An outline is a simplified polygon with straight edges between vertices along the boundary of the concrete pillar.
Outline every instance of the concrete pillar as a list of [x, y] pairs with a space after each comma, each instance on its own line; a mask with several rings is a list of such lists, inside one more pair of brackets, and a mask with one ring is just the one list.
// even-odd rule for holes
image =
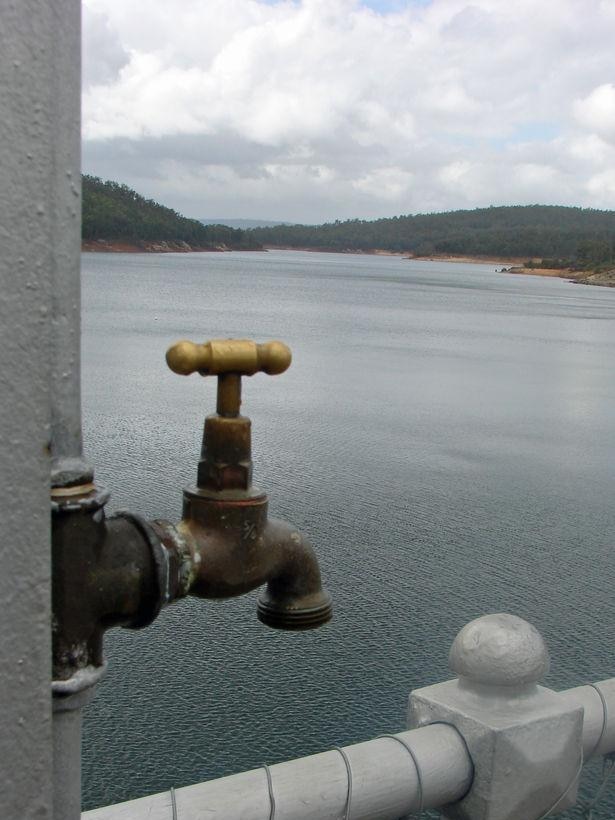
[[[0, 624], [0, 813], [3, 817], [42, 820], [52, 817], [52, 742], [51, 738], [49, 481], [52, 425], [67, 452], [79, 458], [80, 444], [73, 422], [78, 404], [78, 313], [79, 217], [79, 66], [80, 0], [0, 0], [0, 215], [0, 489], [1, 555], [0, 593], [3, 609]], [[51, 390], [56, 391], [60, 415], [52, 414]], [[51, 373], [59, 378], [52, 389]]]

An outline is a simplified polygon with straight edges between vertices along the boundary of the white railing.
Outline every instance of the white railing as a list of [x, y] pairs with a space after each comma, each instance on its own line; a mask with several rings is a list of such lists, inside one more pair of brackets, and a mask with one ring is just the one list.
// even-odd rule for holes
[[535, 820], [573, 806], [582, 765], [593, 757], [615, 752], [615, 678], [557, 693], [536, 685], [535, 677], [548, 669], [548, 656], [539, 633], [519, 618], [499, 615], [478, 619], [459, 632], [451, 652], [451, 666], [461, 675], [455, 680], [418, 690], [410, 695], [409, 721], [420, 727], [342, 748], [86, 812], [82, 820], [318, 820], [394, 820], [424, 809], [452, 808], [452, 816], [478, 820]]
[[[455, 729], [444, 725], [435, 725], [397, 734], [400, 741], [386, 737], [282, 763], [226, 777], [112, 806], [88, 812], [82, 817], [94, 820], [173, 820], [173, 796], [178, 820], [201, 820], [267, 820], [273, 815], [276, 820], [338, 820], [345, 817], [351, 783], [348, 817], [357, 820], [394, 820], [419, 810], [422, 792], [424, 808], [433, 808], [459, 799], [469, 788], [472, 778], [472, 766], [465, 744]], [[421, 787], [417, 772], [420, 767]]]

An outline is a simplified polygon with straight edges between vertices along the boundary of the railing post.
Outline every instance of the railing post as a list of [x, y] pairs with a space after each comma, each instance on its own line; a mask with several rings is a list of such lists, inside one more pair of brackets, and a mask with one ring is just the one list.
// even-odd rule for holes
[[534, 820], [563, 811], [574, 805], [583, 761], [583, 708], [561, 697], [556, 692], [537, 685], [549, 669], [549, 656], [543, 639], [535, 628], [515, 615], [497, 614], [480, 618], [466, 625], [455, 638], [450, 654], [450, 664], [458, 679], [413, 691], [409, 703], [409, 729], [440, 721], [454, 726], [465, 740], [474, 766], [474, 778], [470, 790], [462, 800], [444, 810], [443, 816], [457, 820]]

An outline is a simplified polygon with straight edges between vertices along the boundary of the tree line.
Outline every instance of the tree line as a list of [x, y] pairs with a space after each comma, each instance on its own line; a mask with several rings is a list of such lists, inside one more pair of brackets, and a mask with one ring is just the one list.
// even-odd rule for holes
[[263, 245], [341, 251], [365, 251], [382, 250], [405, 253], [416, 256], [455, 255], [526, 258], [528, 266], [569, 267], [581, 270], [615, 267], [615, 212], [560, 206], [503, 206], [438, 213], [408, 215], [372, 220], [357, 219], [314, 225], [281, 225], [245, 230], [224, 225], [205, 225], [198, 220], [184, 217], [175, 211], [143, 197], [126, 185], [88, 175], [82, 175], [82, 235], [84, 240], [162, 241], [183, 242], [197, 248], [260, 249]]
[[184, 242], [192, 247], [209, 248], [256, 249], [261, 247], [257, 239], [243, 230], [221, 225], [204, 225], [198, 220], [186, 218], [174, 211], [140, 195], [126, 185], [111, 181], [104, 181], [94, 176], [82, 175], [82, 236], [84, 240], [102, 239], [107, 240]]
[[514, 257], [545, 260], [558, 265], [585, 268], [615, 264], [615, 212], [572, 207], [532, 205], [528, 206], [503, 206], [429, 214], [409, 215], [367, 221], [358, 219], [315, 225], [283, 225], [267, 228], [257, 228], [249, 231], [254, 240], [269, 246], [300, 247], [339, 251], [368, 251], [377, 249], [406, 253], [417, 256], [437, 254]]

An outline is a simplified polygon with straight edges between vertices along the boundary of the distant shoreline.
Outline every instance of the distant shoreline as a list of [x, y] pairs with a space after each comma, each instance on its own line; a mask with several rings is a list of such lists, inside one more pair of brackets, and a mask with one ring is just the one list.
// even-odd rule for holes
[[484, 257], [460, 255], [434, 254], [422, 256], [412, 255], [407, 251], [396, 251], [375, 248], [369, 249], [358, 249], [348, 248], [342, 250], [325, 246], [319, 247], [308, 247], [275, 245], [265, 244], [264, 250], [278, 250], [323, 253], [388, 256], [396, 256], [413, 261], [442, 261], [491, 265], [498, 264], [521, 265], [526, 258], [512, 257], [502, 257], [494, 256]]
[[597, 273], [582, 271], [575, 271], [568, 268], [524, 268], [525, 258], [492, 256], [484, 257], [463, 255], [433, 254], [423, 256], [409, 255], [407, 251], [391, 251], [383, 249], [371, 249], [367, 250], [347, 249], [342, 250], [323, 247], [296, 247], [267, 245], [261, 248], [233, 248], [226, 246], [206, 247], [192, 246], [182, 241], [138, 241], [134, 242], [98, 239], [82, 241], [82, 252], [105, 253], [191, 253], [195, 252], [218, 253], [233, 251], [267, 252], [269, 250], [278, 250], [302, 252], [347, 254], [383, 256], [394, 256], [410, 261], [443, 262], [503, 266], [495, 272], [519, 275], [562, 278], [574, 283], [610, 287], [615, 287], [615, 270]]
[[550, 268], [528, 267], [524, 266], [525, 259], [514, 258], [494, 257], [489, 259], [469, 256], [432, 255], [428, 257], [407, 256], [411, 260], [461, 262], [476, 264], [483, 264], [510, 265], [510, 267], [502, 267], [498, 272], [515, 275], [533, 276], [565, 279], [572, 283], [608, 287], [615, 287], [615, 270], [596, 272], [574, 270], [570, 268]]
[[584, 271], [575, 271], [569, 268], [527, 268], [523, 266], [528, 257], [506, 257], [494, 256], [484, 257], [464, 255], [442, 254], [432, 254], [424, 256], [411, 255], [407, 252], [379, 249], [359, 250], [350, 248], [342, 250], [323, 247], [298, 247], [266, 245], [264, 250], [278, 250], [365, 255], [394, 256], [411, 261], [444, 262], [503, 266], [495, 272], [517, 275], [537, 276], [566, 279], [572, 283], [610, 287], [615, 287], [615, 270], [595, 273]]
[[558, 269], [549, 269], [517, 267], [513, 267], [503, 272], [514, 274], [564, 278], [572, 283], [597, 286], [610, 287], [615, 287], [615, 270], [604, 271], [600, 272], [582, 271], [576, 271], [568, 268]]
[[82, 252], [103, 253], [188, 253], [199, 252], [221, 253], [231, 251], [262, 251], [262, 248], [234, 248], [223, 245], [212, 247], [193, 246], [183, 241], [153, 241], [137, 240], [132, 242], [128, 241], [96, 239], [98, 240], [83, 240], [81, 246]]
[[490, 255], [485, 257], [457, 254], [432, 254], [421, 256], [411, 254], [407, 251], [394, 251], [383, 249], [370, 249], [364, 250], [351, 248], [342, 250], [324, 247], [305, 247], [270, 245], [264, 245], [265, 250], [277, 250], [324, 253], [387, 256], [395, 256], [409, 261], [462, 263], [471, 264], [498, 265], [502, 266], [501, 272], [520, 274], [568, 277], [569, 269], [527, 269], [522, 267], [527, 257], [507, 257]]

